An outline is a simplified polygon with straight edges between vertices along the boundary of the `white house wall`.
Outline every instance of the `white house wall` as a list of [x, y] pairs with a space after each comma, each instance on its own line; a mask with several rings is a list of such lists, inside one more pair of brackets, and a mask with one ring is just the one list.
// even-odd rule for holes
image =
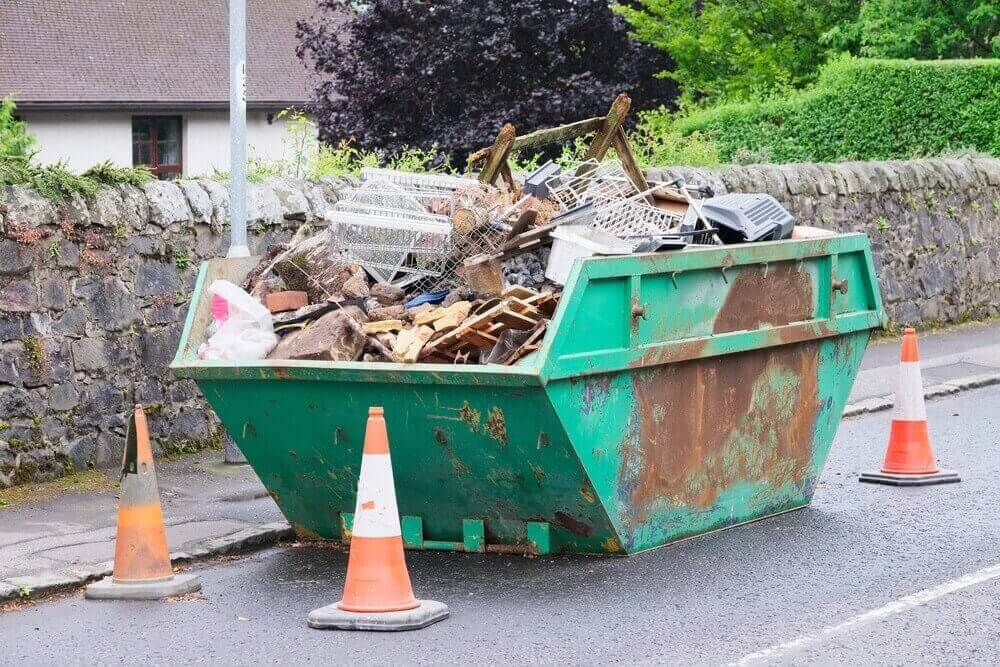
[[[213, 170], [228, 171], [230, 164], [229, 123], [227, 111], [213, 112], [193, 112], [184, 114], [184, 171], [186, 175], [196, 175], [210, 174]], [[276, 118], [271, 125], [267, 121], [267, 112], [248, 110], [247, 118], [248, 155], [267, 159], [282, 159], [285, 133], [285, 120]]]
[[17, 113], [27, 123], [29, 133], [36, 137], [37, 160], [45, 164], [66, 161], [72, 170], [82, 171], [98, 163], [109, 160], [119, 165], [132, 166], [131, 131], [131, 115], [127, 113], [95, 112], [91, 113], [19, 113]]
[[[131, 119], [133, 114], [125, 112], [96, 112], [80, 113], [26, 112], [19, 114], [37, 140], [38, 160], [42, 163], [67, 162], [71, 169], [81, 171], [106, 160], [124, 166], [132, 166]], [[210, 174], [213, 170], [228, 171], [230, 163], [228, 116], [226, 111], [183, 112], [173, 111], [157, 115], [181, 115], [183, 119], [183, 172], [185, 176]], [[248, 115], [248, 151], [251, 156], [272, 160], [292, 157], [285, 154], [285, 121], [279, 118], [268, 124], [266, 111], [249, 110]]]

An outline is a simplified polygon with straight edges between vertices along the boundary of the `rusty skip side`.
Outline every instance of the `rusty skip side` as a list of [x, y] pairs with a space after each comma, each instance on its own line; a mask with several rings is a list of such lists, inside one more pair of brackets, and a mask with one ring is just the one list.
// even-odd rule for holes
[[349, 535], [368, 406], [383, 405], [388, 426], [398, 503], [411, 547], [472, 544], [488, 552], [522, 552], [544, 542], [553, 552], [632, 553], [806, 505], [816, 486], [871, 330], [885, 319], [866, 236], [844, 235], [820, 241], [790, 241], [576, 261], [540, 351], [512, 367], [299, 362], [203, 363], [193, 357], [209, 311], [204, 289], [213, 276], [237, 277], [242, 267], [219, 259], [203, 267], [174, 368], [180, 375], [194, 378], [282, 510], [300, 533], [339, 541]]

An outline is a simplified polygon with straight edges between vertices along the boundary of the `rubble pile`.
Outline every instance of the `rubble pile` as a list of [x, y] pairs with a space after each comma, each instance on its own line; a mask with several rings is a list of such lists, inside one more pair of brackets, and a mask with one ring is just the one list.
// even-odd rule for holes
[[686, 186], [683, 182], [649, 183], [642, 190], [620, 162], [589, 160], [564, 169], [549, 162], [516, 186], [512, 179], [498, 187], [466, 178], [365, 168], [357, 187], [346, 190], [328, 219], [328, 227], [269, 250], [242, 287], [272, 312], [273, 330], [280, 340], [266, 358], [333, 361], [470, 364], [514, 364], [533, 353], [540, 345], [576, 257], [681, 250], [689, 245], [735, 243], [788, 237], [793, 224], [781, 206], [761, 196], [712, 198], [712, 193]]

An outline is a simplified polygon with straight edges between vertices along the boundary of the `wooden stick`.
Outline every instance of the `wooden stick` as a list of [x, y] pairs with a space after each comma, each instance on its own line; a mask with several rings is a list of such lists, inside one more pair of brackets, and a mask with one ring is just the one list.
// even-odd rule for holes
[[493, 144], [479, 177], [480, 182], [488, 184], [494, 183], [502, 167], [506, 162], [516, 135], [516, 130], [512, 124], [508, 123], [502, 127]]
[[[604, 125], [605, 117], [595, 117], [551, 128], [543, 128], [522, 136], [517, 136], [511, 146], [511, 152], [520, 151], [524, 149], [537, 147], [574, 138], [598, 131]], [[485, 159], [489, 156], [492, 147], [487, 147], [478, 150], [469, 155], [467, 162], [471, 166]]]
[[[612, 139], [612, 144], [625, 171], [639, 192], [646, 191], [649, 187], [644, 174], [636, 159], [635, 155], [628, 141], [624, 128], [619, 127]], [[652, 204], [651, 196], [647, 194], [646, 199]]]
[[[631, 105], [631, 100], [628, 95], [622, 93], [614, 100], [601, 128], [595, 136], [583, 160], [593, 160], [600, 162], [611, 146], [617, 132], [624, 122]], [[584, 176], [593, 169], [592, 165], [584, 164], [576, 171], [575, 176]]]

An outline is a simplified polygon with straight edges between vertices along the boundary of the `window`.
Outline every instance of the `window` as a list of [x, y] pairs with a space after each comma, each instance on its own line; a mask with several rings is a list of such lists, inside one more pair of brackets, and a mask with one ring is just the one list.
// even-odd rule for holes
[[132, 120], [132, 142], [133, 166], [144, 165], [150, 167], [154, 174], [161, 180], [179, 177], [182, 172], [182, 147], [181, 138], [182, 118], [178, 116], [134, 116]]

